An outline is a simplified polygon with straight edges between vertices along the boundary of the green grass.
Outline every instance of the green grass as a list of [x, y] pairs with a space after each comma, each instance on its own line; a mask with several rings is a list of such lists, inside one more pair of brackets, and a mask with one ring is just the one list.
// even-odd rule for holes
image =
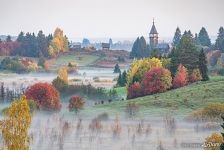
[[91, 64], [98, 60], [100, 58], [99, 56], [91, 55], [81, 54], [83, 55], [73, 55], [69, 54], [71, 55], [63, 55], [56, 59], [55, 64], [58, 65], [66, 65], [70, 62], [75, 62], [79, 65], [77, 66], [86, 66]]
[[[181, 116], [185, 116], [192, 112], [192, 111], [203, 107], [209, 103], [213, 103], [218, 102], [224, 103], [224, 77], [211, 77], [210, 81], [194, 83], [190, 85], [177, 89], [168, 91], [164, 93], [141, 97], [135, 99], [124, 101], [120, 101], [112, 102], [111, 104], [99, 105], [84, 110], [83, 114], [94, 113], [98, 113], [107, 112], [111, 114], [123, 113], [128, 102], [134, 102], [140, 106], [142, 116], [158, 116], [167, 112], [168, 111], [174, 111], [177, 115]], [[119, 88], [115, 89], [120, 93], [125, 93], [125, 88]]]

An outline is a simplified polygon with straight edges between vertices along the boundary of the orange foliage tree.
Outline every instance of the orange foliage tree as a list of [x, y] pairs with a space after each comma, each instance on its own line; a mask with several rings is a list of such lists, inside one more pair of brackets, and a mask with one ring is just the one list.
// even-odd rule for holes
[[147, 95], [157, 93], [164, 92], [169, 89], [172, 85], [172, 79], [171, 74], [169, 70], [161, 67], [156, 67], [145, 73], [145, 74], [142, 81], [142, 87], [144, 95]]
[[202, 80], [202, 77], [199, 69], [193, 69], [192, 73], [189, 75], [189, 81], [193, 83], [194, 82], [196, 82]]
[[85, 102], [81, 97], [77, 96], [72, 96], [69, 101], [69, 106], [68, 104], [69, 111], [75, 111], [77, 114], [79, 110], [82, 109], [83, 109]]
[[127, 97], [128, 99], [135, 98], [141, 96], [142, 96], [142, 91], [141, 84], [138, 82], [136, 82], [134, 83], [128, 87], [128, 93]]
[[33, 100], [36, 102], [38, 107], [45, 110], [51, 110], [56, 111], [60, 110], [61, 107], [60, 98], [59, 92], [55, 89], [55, 87], [50, 84], [46, 83], [37, 83], [31, 86], [26, 90], [25, 94], [28, 99]]
[[177, 72], [173, 80], [173, 87], [176, 88], [182, 87], [188, 84], [188, 73], [187, 68], [186, 68], [181, 64], [179, 64]]

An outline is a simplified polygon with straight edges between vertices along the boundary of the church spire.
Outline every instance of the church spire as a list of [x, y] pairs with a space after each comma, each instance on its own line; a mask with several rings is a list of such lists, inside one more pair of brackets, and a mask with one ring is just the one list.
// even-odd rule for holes
[[151, 49], [153, 49], [157, 46], [158, 42], [158, 33], [155, 26], [154, 17], [153, 19], [153, 24], [150, 31], [149, 35], [150, 45]]
[[153, 24], [150, 31], [150, 34], [158, 34], [158, 33], [155, 26], [154, 17], [153, 19]]

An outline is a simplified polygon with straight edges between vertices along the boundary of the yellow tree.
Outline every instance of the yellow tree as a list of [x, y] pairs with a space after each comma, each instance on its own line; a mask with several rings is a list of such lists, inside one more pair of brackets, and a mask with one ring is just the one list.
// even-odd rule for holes
[[67, 67], [61, 67], [60, 69], [59, 67], [58, 73], [58, 77], [62, 80], [67, 84], [68, 84], [68, 76]]
[[[52, 56], [53, 56], [58, 53], [60, 52], [64, 52], [68, 50], [68, 41], [67, 37], [63, 35], [63, 30], [59, 29], [61, 28], [56, 28], [54, 33], [53, 38], [50, 44], [49, 48], [48, 52], [49, 50], [49, 55]], [[52, 52], [53, 50], [53, 54]]]
[[128, 72], [127, 79], [127, 86], [128, 86], [134, 83], [135, 82], [141, 82], [142, 79], [145, 73], [151, 69], [155, 67], [162, 67], [162, 62], [157, 58], [143, 58], [145, 59], [135, 60], [134, 60]]
[[23, 96], [18, 100], [14, 101], [4, 114], [6, 115], [4, 120], [0, 122], [0, 126], [5, 145], [8, 150], [28, 150], [29, 148], [29, 141], [28, 130], [31, 124], [31, 118], [30, 109], [27, 100], [25, 96]]

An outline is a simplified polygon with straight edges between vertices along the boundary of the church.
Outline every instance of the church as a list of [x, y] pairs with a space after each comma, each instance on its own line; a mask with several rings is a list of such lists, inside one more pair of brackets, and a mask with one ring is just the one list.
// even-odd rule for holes
[[149, 36], [149, 48], [150, 50], [157, 49], [158, 49], [161, 55], [164, 56], [164, 55], [167, 56], [170, 51], [170, 47], [169, 44], [164, 42], [160, 43], [158, 41], [159, 38], [157, 30], [155, 26], [154, 19], [153, 20], [153, 24], [150, 31]]

